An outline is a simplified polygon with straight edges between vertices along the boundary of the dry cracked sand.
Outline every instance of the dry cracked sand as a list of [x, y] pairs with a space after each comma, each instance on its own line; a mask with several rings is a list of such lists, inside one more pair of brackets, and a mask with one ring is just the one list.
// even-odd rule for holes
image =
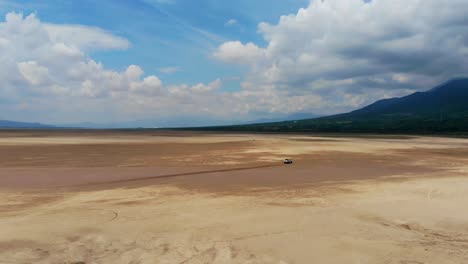
[[[414, 264], [468, 263], [468, 139], [388, 136], [325, 137], [316, 135], [266, 135], [133, 131], [7, 131], [0, 131], [0, 263], [58, 263], [81, 264], [104, 263], [279, 263], [385, 263]], [[281, 165], [282, 158], [292, 158], [296, 162], [291, 166]]]

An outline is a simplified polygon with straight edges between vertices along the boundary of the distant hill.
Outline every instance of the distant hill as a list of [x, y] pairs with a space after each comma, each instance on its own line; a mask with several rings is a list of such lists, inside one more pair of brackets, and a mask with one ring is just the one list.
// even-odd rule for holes
[[344, 133], [348, 132], [361, 133], [468, 133], [468, 79], [455, 79], [434, 88], [425, 92], [417, 92], [404, 97], [381, 100], [363, 108], [348, 113], [318, 118], [293, 121], [231, 126], [203, 128], [204, 130], [225, 131], [246, 131], [269, 132], [327, 132]]
[[0, 128], [53, 128], [54, 126], [42, 124], [40, 123], [36, 123], [20, 122], [4, 120], [0, 120]]
[[244, 123], [249, 124], [268, 123], [278, 122], [287, 121], [299, 120], [306, 119], [310, 119], [319, 117], [319, 115], [312, 114], [308, 113], [293, 113], [295, 114], [280, 116], [272, 118], [268, 118], [258, 119], [246, 122]]
[[393, 115], [397, 114], [404, 115], [415, 115], [439, 113], [442, 114], [448, 114], [462, 112], [468, 110], [468, 79], [456, 79], [425, 92], [418, 92], [404, 97], [380, 100], [366, 107], [347, 114], [350, 117], [372, 116], [379, 115]]

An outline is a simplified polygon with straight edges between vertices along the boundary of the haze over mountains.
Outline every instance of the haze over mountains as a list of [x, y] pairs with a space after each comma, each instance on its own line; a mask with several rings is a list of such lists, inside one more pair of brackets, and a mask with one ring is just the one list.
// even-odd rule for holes
[[212, 127], [208, 130], [237, 131], [284, 132], [354, 132], [377, 133], [420, 133], [453, 132], [468, 132], [468, 78], [452, 80], [425, 92], [417, 92], [404, 97], [380, 100], [368, 106], [348, 113], [312, 119], [293, 121], [259, 124], [224, 127]]
[[[291, 132], [363, 132], [367, 133], [436, 132], [468, 132], [468, 78], [461, 78], [449, 81], [425, 92], [417, 92], [404, 97], [398, 98], [383, 99], [363, 108], [347, 113], [324, 117], [313, 118], [312, 114], [301, 113], [270, 119], [255, 120], [244, 125], [237, 121], [226, 122], [226, 121], [207, 119], [201, 122], [188, 118], [184, 120], [140, 120], [127, 122], [103, 124], [86, 123], [62, 125], [58, 127], [93, 128], [134, 128], [193, 127], [187, 129], [232, 131]], [[27, 123], [2, 120], [0, 124], [1, 128], [51, 128], [55, 126], [36, 123]]]
[[0, 120], [0, 128], [53, 128], [54, 126], [42, 124], [40, 123], [39, 123], [19, 122], [6, 120]]
[[274, 118], [268, 118], [252, 120], [245, 122], [238, 120], [228, 120], [215, 119], [207, 117], [202, 120], [198, 117], [197, 118], [189, 117], [175, 119], [170, 117], [164, 118], [145, 119], [122, 122], [97, 123], [89, 122], [62, 124], [47, 125], [39, 123], [19, 122], [5, 120], [0, 122], [0, 128], [53, 128], [51, 127], [60, 128], [79, 128], [102, 129], [111, 129], [144, 128], [161, 128], [170, 127], [174, 128], [189, 127], [221, 126], [236, 125], [243, 124], [275, 122], [294, 120], [317, 117], [317, 115], [305, 113], [294, 113], [296, 114], [278, 116]]

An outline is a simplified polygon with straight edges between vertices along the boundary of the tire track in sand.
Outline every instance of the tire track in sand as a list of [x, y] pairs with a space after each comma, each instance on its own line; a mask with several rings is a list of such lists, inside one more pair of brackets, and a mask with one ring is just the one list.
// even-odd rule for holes
[[150, 176], [135, 178], [116, 180], [107, 181], [101, 182], [97, 182], [81, 184], [68, 186], [62, 186], [65, 187], [80, 187], [105, 185], [109, 184], [126, 183], [137, 182], [141, 181], [154, 180], [172, 178], [197, 175], [208, 174], [221, 173], [225, 172], [240, 171], [250, 170], [254, 169], [267, 168], [283, 166], [282, 164], [270, 164], [268, 165], [260, 165], [256, 166], [242, 167], [226, 169], [210, 170], [190, 172], [170, 174], [153, 176]]

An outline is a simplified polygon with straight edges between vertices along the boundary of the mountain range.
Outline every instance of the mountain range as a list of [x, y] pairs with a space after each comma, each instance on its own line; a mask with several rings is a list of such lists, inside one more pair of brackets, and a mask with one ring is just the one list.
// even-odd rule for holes
[[267, 123], [244, 125], [205, 128], [202, 130], [227, 131], [283, 132], [327, 132], [344, 133], [348, 132], [361, 133], [468, 133], [468, 77], [449, 81], [430, 90], [423, 92], [417, 92], [410, 95], [398, 98], [384, 99], [360, 109], [347, 113], [330, 116], [292, 121]]
[[19, 122], [6, 120], [0, 120], [0, 128], [21, 128], [25, 129], [36, 128], [52, 128], [55, 126], [38, 123]]

